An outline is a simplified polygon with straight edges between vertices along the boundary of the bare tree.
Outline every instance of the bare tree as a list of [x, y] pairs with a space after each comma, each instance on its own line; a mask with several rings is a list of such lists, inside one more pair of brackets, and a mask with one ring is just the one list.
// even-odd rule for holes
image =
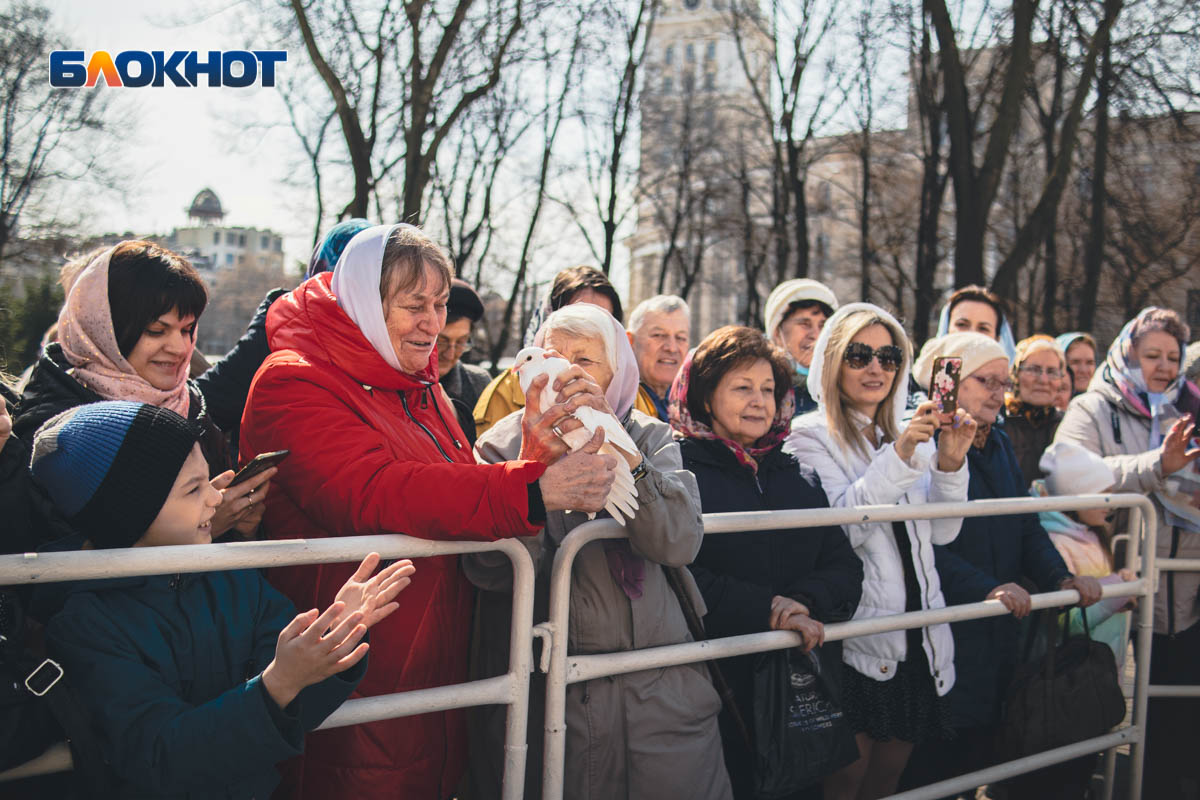
[[4, 111], [0, 119], [0, 264], [21, 227], [40, 227], [43, 233], [58, 226], [54, 211], [41, 207], [41, 201], [84, 178], [94, 183], [109, 184], [113, 177], [106, 155], [112, 141], [108, 118], [110, 94], [102, 90], [66, 90], [50, 88], [46, 76], [46, 53], [63, 46], [52, 26], [50, 9], [34, 3], [17, 2], [0, 12], [0, 106]]
[[543, 42], [544, 83], [543, 92], [546, 111], [539, 116], [542, 121], [541, 138], [541, 150], [536, 177], [535, 192], [517, 262], [517, 269], [499, 329], [493, 340], [490, 356], [492, 364], [496, 364], [508, 345], [515, 308], [522, 296], [540, 220], [547, 196], [547, 184], [551, 175], [551, 164], [560, 130], [568, 109], [567, 102], [574, 87], [572, 79], [575, 74], [575, 66], [582, 49], [582, 27], [579, 27], [571, 42], [564, 67], [560, 71], [552, 55], [549, 42]]
[[349, 0], [287, 0], [304, 51], [323, 84], [339, 120], [353, 178], [353, 195], [338, 215], [366, 216], [373, 194], [378, 204], [377, 189], [399, 165], [403, 181], [396, 216], [405, 221], [419, 221], [424, 207], [426, 191], [440, 147], [471, 106], [496, 88], [505, 69], [520, 58], [519, 38], [529, 16], [537, 16], [546, 0], [382, 0], [368, 14]]
[[[976, 138], [981, 122], [970, 109], [967, 74], [957, 43], [957, 33], [945, 0], [923, 0], [938, 39], [943, 80], [945, 85], [951, 172], [955, 191], [956, 227], [955, 250], [955, 284], [982, 283], [984, 278], [984, 250], [990, 212], [999, 192], [1012, 138], [1021, 123], [1021, 110], [1033, 55], [1032, 32], [1038, 0], [1014, 0], [1012, 6], [1011, 39], [999, 54], [1003, 56], [1002, 74], [981, 160], [977, 163]], [[1079, 21], [1075, 30], [1087, 41], [1079, 78], [1059, 135], [1058, 153], [1039, 199], [1014, 238], [1013, 246], [998, 268], [991, 286], [1002, 295], [1011, 295], [1019, 268], [1043, 239], [1047, 225], [1053, 219], [1071, 165], [1084, 106], [1095, 73], [1097, 58], [1123, 6], [1122, 0], [1104, 0], [1103, 15], [1090, 35]]]
[[[816, 56], [841, 11], [837, 5], [818, 0], [771, 0], [769, 14], [761, 14], [754, 4], [731, 2], [729, 16], [741, 66], [752, 88], [753, 97], [769, 129], [776, 132], [772, 139], [773, 192], [772, 213], [777, 283], [791, 276], [806, 277], [810, 272], [807, 191], [808, 169], [814, 159], [811, 147], [817, 131], [830, 115], [829, 105], [838, 92], [832, 83], [834, 71], [830, 62], [823, 62], [822, 84], [812, 97], [814, 66], [822, 66]], [[766, 63], [761, 63], [760, 43], [769, 42]]]
[[[613, 265], [618, 230], [634, 208], [630, 201], [636, 169], [630, 162], [630, 146], [636, 143], [635, 133], [639, 122], [639, 95], [643, 80], [643, 71], [660, 5], [659, 0], [593, 0], [585, 15], [600, 34], [593, 39], [590, 57], [580, 62], [580, 83], [589, 86], [589, 91], [580, 97], [577, 113], [584, 139], [581, 155], [582, 167], [588, 189], [587, 210], [571, 195], [557, 195], [554, 199], [568, 210], [602, 271], [608, 275]], [[598, 235], [592, 228], [597, 222], [600, 228]]]

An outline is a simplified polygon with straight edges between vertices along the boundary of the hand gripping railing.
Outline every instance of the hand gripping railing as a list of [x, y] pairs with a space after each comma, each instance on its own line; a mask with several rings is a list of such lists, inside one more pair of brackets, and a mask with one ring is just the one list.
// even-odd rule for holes
[[[914, 505], [869, 506], [849, 508], [710, 514], [703, 516], [706, 535], [754, 531], [924, 519], [974, 517], [1101, 508], [1130, 508], [1131, 544], [1140, 545], [1143, 572], [1140, 580], [1104, 586], [1104, 597], [1139, 596], [1136, 657], [1137, 663], [1132, 725], [1089, 740], [1006, 763], [894, 796], [893, 800], [926, 800], [1097, 752], [1127, 744], [1131, 745], [1130, 800], [1140, 799], [1153, 611], [1156, 518], [1154, 506], [1142, 495], [1119, 494], [1047, 498], [1022, 498]], [[799, 633], [776, 631], [614, 653], [567, 656], [570, 586], [574, 558], [585, 545], [599, 539], [625, 538], [625, 530], [609, 519], [582, 524], [564, 538], [555, 557], [551, 580], [549, 629], [553, 638], [546, 692], [543, 800], [562, 800], [565, 756], [565, 710], [567, 685], [599, 677], [791, 647], [802, 643]], [[826, 641], [965, 620], [1008, 614], [998, 599], [944, 608], [825, 625]], [[1080, 598], [1074, 589], [1033, 595], [1034, 609], [1074, 604]]]
[[[371, 535], [309, 540], [291, 540], [47, 553], [0, 556], [0, 586], [116, 577], [274, 567], [358, 561], [371, 552], [378, 552], [383, 559], [416, 558], [499, 550], [508, 556], [514, 568], [514, 582], [509, 672], [505, 675], [466, 683], [348, 700], [319, 727], [325, 729], [405, 716], [491, 704], [508, 705], [503, 792], [504, 800], [517, 800], [524, 795], [529, 685], [532, 666], [532, 619], [534, 570], [527, 549], [515, 538], [492, 542], [432, 541], [400, 535]], [[1, 780], [70, 769], [69, 752], [59, 746], [35, 768], [18, 767], [0, 776]]]

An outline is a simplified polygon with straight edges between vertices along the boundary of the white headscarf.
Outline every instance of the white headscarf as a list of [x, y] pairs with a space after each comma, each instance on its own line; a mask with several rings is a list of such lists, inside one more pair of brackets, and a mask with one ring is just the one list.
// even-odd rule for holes
[[[823, 396], [823, 383], [822, 379], [825, 359], [825, 352], [832, 334], [847, 316], [855, 312], [868, 311], [886, 320], [897, 330], [904, 332], [903, 326], [887, 311], [873, 304], [857, 302], [842, 306], [827, 320], [815, 344], [808, 382], [809, 394], [818, 405], [818, 413], [824, 415], [826, 402]], [[908, 381], [911, 363], [911, 348], [905, 341], [896, 343], [906, 354], [902, 365], [896, 374], [895, 390], [891, 398], [892, 407], [891, 411], [898, 430], [903, 430]]]
[[389, 236], [399, 225], [379, 225], [367, 228], [356, 234], [345, 247], [336, 265], [331, 285], [331, 289], [341, 307], [387, 364], [399, 372], [403, 372], [386, 327], [380, 288], [384, 250]]
[[[1011, 361], [1015, 355], [1015, 339], [1010, 325], [1006, 316], [997, 311], [997, 314], [1001, 317], [999, 330], [997, 334], [997, 340], [1003, 350], [1006, 357]], [[939, 317], [939, 322], [937, 332], [937, 337], [942, 337], [951, 333], [949, 326], [951, 305], [947, 302], [942, 308]]]
[[601, 307], [587, 303], [576, 303], [564, 307], [552, 313], [545, 319], [535, 335], [533, 345], [542, 348], [548, 330], [569, 326], [593, 331], [602, 340], [613, 376], [605, 395], [606, 399], [618, 418], [623, 420], [633, 407], [636, 399], [639, 380], [639, 372], [635, 355], [624, 328], [614, 317]]

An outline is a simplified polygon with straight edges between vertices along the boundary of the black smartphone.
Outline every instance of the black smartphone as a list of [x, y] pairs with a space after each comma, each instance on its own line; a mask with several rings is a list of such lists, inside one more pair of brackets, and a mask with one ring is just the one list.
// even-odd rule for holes
[[289, 449], [259, 454], [238, 471], [229, 486], [235, 486], [282, 462], [290, 453]]

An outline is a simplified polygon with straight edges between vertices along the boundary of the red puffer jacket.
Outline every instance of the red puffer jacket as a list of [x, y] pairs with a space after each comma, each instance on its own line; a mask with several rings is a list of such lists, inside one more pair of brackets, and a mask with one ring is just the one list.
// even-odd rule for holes
[[[437, 390], [436, 351], [421, 376], [401, 374], [386, 364], [340, 307], [330, 289], [331, 272], [310, 280], [272, 306], [266, 323], [272, 354], [256, 373], [242, 420], [240, 452], [248, 455], [289, 448], [267, 500], [265, 524], [271, 538], [288, 539], [399, 532], [428, 539], [489, 540], [537, 532], [528, 522], [527, 484], [539, 478], [545, 467], [533, 461], [477, 466], [454, 415]], [[454, 792], [465, 763], [466, 740], [463, 713], [451, 711], [397, 719], [310, 734], [301, 763], [289, 765], [278, 796], [315, 798], [447, 798]], [[370, 666], [354, 696], [371, 696], [465, 681], [472, 593], [455, 556], [419, 559], [412, 584], [399, 595], [400, 608], [371, 631]], [[354, 563], [274, 569], [267, 577], [301, 609], [326, 608], [355, 567]]]

